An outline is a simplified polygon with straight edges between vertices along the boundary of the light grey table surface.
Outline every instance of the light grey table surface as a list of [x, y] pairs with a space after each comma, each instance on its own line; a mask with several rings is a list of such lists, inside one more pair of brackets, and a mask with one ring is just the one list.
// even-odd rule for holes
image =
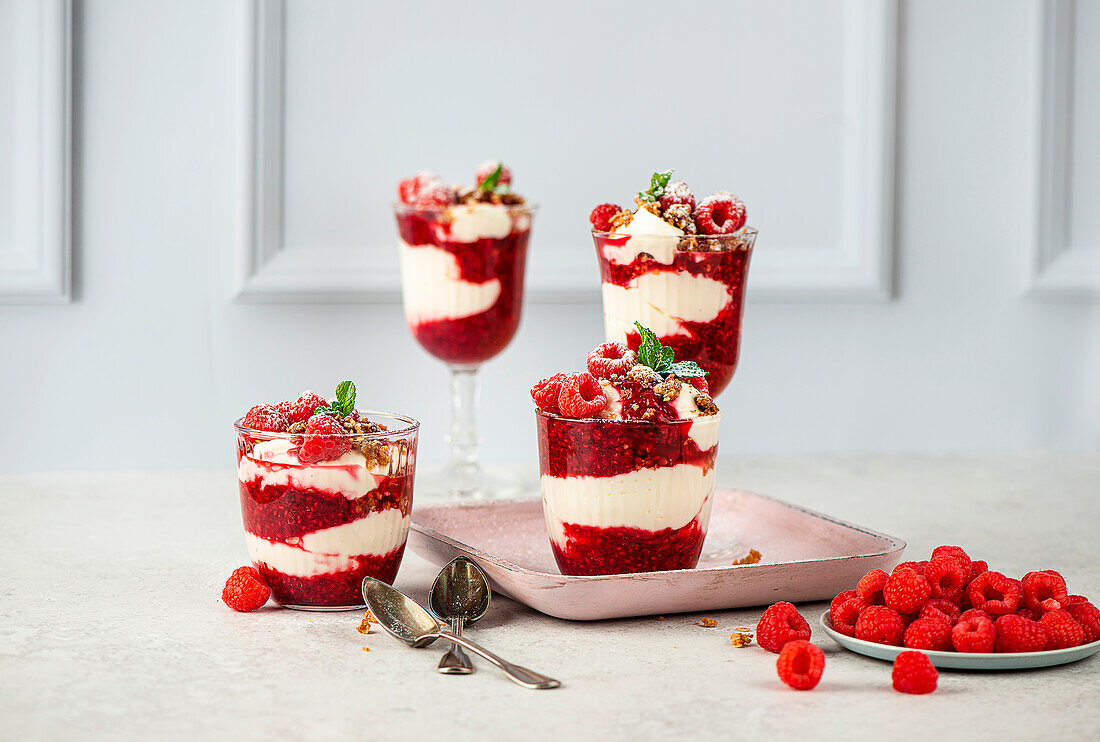
[[[233, 471], [191, 472], [48, 474], [0, 477], [0, 739], [274, 739], [289, 740], [566, 739], [971, 739], [1100, 738], [1100, 657], [1048, 670], [991, 674], [942, 672], [938, 692], [922, 698], [895, 693], [890, 686], [890, 665], [847, 653], [816, 629], [814, 639], [827, 653], [823, 682], [811, 693], [788, 690], [775, 676], [775, 657], [756, 647], [735, 650], [727, 640], [732, 627], [755, 624], [760, 609], [707, 613], [720, 621], [715, 630], [692, 625], [698, 614], [587, 623], [554, 620], [501, 597], [473, 634], [505, 657], [564, 680], [562, 689], [535, 692], [518, 688], [485, 664], [469, 677], [440, 676], [434, 670], [443, 647], [414, 651], [381, 632], [357, 634], [360, 613], [317, 614], [268, 607], [254, 614], [234, 614], [219, 601], [227, 573], [246, 561]], [[906, 539], [913, 559], [941, 543], [959, 543], [1004, 572], [1058, 567], [1074, 591], [1100, 597], [1100, 455], [1033, 453], [945, 456], [859, 455], [721, 460], [719, 482], [768, 494]], [[422, 558], [409, 554], [396, 584], [422, 601], [435, 573]], [[814, 625], [826, 603], [799, 606]]]

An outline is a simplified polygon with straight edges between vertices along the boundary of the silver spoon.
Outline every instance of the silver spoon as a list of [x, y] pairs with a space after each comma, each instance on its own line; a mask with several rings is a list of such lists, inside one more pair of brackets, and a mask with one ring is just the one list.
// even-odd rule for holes
[[[457, 636], [462, 636], [464, 624], [472, 624], [485, 615], [491, 603], [491, 590], [486, 577], [477, 564], [464, 556], [459, 556], [444, 566], [438, 575], [429, 593], [429, 608], [436, 617], [449, 623], [450, 630]], [[452, 643], [439, 662], [438, 669], [441, 674], [471, 674], [474, 668], [467, 654], [458, 644]]]
[[457, 636], [444, 627], [426, 610], [410, 598], [389, 585], [369, 577], [365, 577], [362, 584], [362, 592], [365, 603], [387, 632], [414, 647], [426, 647], [439, 638], [447, 639], [482, 657], [498, 667], [514, 682], [524, 687], [534, 689], [546, 689], [560, 687], [559, 681], [506, 661], [467, 638]]

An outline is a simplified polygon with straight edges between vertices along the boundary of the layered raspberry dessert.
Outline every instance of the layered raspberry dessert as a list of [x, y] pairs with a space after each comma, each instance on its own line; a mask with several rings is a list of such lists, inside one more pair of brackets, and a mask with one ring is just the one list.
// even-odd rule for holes
[[481, 363], [502, 351], [514, 336], [520, 320], [526, 256], [533, 210], [511, 187], [513, 173], [499, 162], [487, 162], [478, 169], [473, 187], [448, 185], [431, 172], [421, 172], [399, 183], [399, 201], [394, 207], [399, 232], [403, 297], [406, 319], [417, 341], [434, 356], [449, 363], [467, 365]]
[[709, 522], [720, 421], [719, 411], [709, 394], [704, 371], [692, 362], [675, 362], [672, 349], [661, 345], [652, 331], [638, 324], [635, 329], [641, 339], [637, 353], [618, 343], [605, 343], [594, 350], [587, 359], [587, 371], [568, 375], [560, 373], [538, 382], [530, 391], [535, 402], [543, 505], [552, 551], [563, 575], [600, 575], [694, 568], [698, 560]]
[[653, 174], [648, 190], [638, 192], [633, 211], [611, 203], [599, 205], [589, 214], [601, 272], [606, 339], [637, 349], [641, 340], [633, 325], [636, 321], [654, 330], [661, 342], [673, 348], [677, 358], [694, 361], [708, 372], [711, 394], [716, 396], [727, 386], [737, 366], [746, 274], [757, 231], [747, 226], [744, 202], [725, 191], [716, 192], [696, 203], [692, 190], [683, 181], [670, 181], [672, 171]]
[[244, 527], [251, 560], [276, 601], [289, 608], [352, 608], [362, 606], [360, 584], [366, 575], [391, 583], [397, 574], [409, 529], [419, 422], [403, 416], [356, 410], [353, 383], [343, 381], [331, 402], [308, 390], [293, 401], [256, 405], [238, 423], [238, 477]]

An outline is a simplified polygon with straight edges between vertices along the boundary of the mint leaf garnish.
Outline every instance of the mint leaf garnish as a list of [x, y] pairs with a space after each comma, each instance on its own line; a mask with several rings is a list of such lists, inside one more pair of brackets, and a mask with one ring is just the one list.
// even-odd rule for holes
[[335, 392], [335, 399], [330, 402], [328, 406], [319, 407], [313, 412], [316, 414], [348, 415], [355, 409], [356, 393], [356, 388], [354, 383], [350, 380], [346, 380], [337, 385]]
[[495, 170], [479, 184], [478, 189], [485, 192], [497, 192], [498, 183], [503, 171], [503, 163], [498, 163], [498, 164]]
[[650, 202], [655, 202], [662, 196], [665, 188], [670, 181], [673, 170], [662, 172], [656, 172], [652, 174], [650, 186], [648, 190], [638, 192], [638, 198], [643, 201]]
[[681, 378], [703, 377], [708, 374], [694, 362], [690, 361], [674, 362], [674, 351], [671, 347], [661, 344], [655, 333], [636, 321], [635, 325], [641, 338], [640, 348], [636, 351], [636, 357], [639, 363], [649, 367], [656, 372], [663, 375], [671, 374]]

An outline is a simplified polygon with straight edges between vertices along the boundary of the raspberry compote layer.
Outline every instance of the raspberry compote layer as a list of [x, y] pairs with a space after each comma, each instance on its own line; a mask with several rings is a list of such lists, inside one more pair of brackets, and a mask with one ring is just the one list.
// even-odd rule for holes
[[681, 238], [673, 236], [650, 236], [594, 232], [602, 282], [605, 331], [608, 340], [623, 343], [636, 351], [641, 339], [634, 325], [635, 320], [653, 330], [662, 343], [673, 348], [676, 359], [694, 361], [707, 371], [710, 394], [714, 397], [727, 386], [738, 364], [745, 282], [756, 231], [746, 229], [728, 237], [712, 236], [683, 238], [693, 240], [700, 249], [680, 249]]
[[387, 464], [369, 464], [361, 451], [355, 449], [332, 461], [304, 464], [297, 459], [297, 445], [291, 437], [262, 441], [251, 440], [244, 434], [239, 436], [238, 477], [243, 520], [251, 559], [269, 586], [276, 601], [289, 607], [346, 608], [362, 606], [361, 581], [367, 575], [392, 584], [400, 565], [409, 527], [413, 492], [415, 440], [392, 445], [393, 456]]
[[527, 248], [531, 224], [530, 208], [489, 204], [454, 205], [444, 210], [429, 210], [400, 206], [394, 208], [401, 240], [400, 250], [405, 317], [416, 339], [431, 355], [452, 364], [475, 364], [490, 359], [503, 350], [513, 338], [520, 322]]
[[567, 575], [616, 574], [692, 568], [696, 566], [709, 523], [720, 417], [716, 415], [668, 422], [621, 420], [571, 419], [537, 411], [541, 488], [548, 532], [558, 568]]

